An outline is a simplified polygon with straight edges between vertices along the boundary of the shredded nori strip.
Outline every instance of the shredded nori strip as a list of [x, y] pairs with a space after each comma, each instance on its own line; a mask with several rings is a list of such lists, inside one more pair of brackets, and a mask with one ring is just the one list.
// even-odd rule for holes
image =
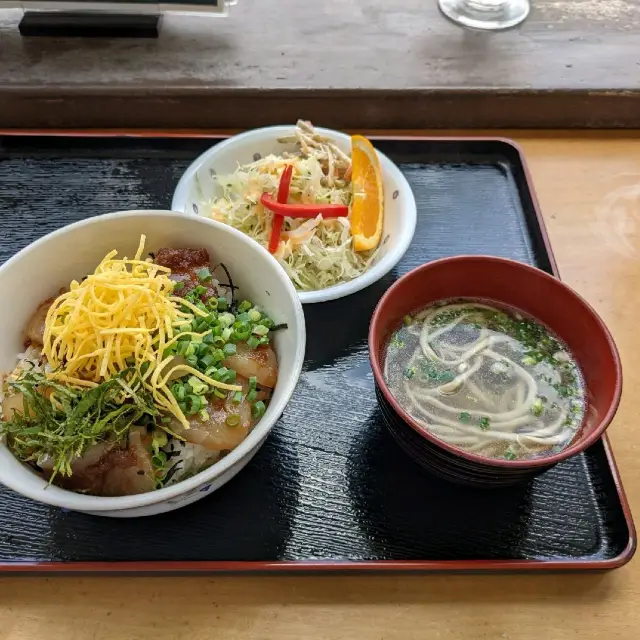
[[214, 267], [212, 271], [215, 272], [219, 267], [223, 269], [226, 275], [228, 280], [228, 284], [219, 283], [221, 287], [226, 287], [230, 289], [232, 293], [232, 300], [233, 302], [233, 297], [236, 290], [238, 290], [238, 287], [234, 285], [230, 273], [228, 269], [224, 263], [220, 263]]

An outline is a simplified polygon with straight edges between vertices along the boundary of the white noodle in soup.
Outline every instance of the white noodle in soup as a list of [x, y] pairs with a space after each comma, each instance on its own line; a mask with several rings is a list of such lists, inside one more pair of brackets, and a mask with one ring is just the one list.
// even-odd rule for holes
[[474, 300], [457, 300], [437, 303], [405, 318], [402, 326], [390, 337], [384, 359], [384, 378], [391, 392], [405, 410], [425, 429], [444, 442], [485, 457], [513, 460], [540, 457], [561, 451], [571, 443], [580, 428], [585, 412], [585, 391], [581, 373], [574, 358], [565, 345], [544, 326], [516, 311], [505, 310]]

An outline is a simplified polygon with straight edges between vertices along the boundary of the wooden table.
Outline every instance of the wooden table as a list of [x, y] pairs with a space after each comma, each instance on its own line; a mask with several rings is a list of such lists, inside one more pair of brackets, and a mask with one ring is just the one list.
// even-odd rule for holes
[[532, 0], [532, 14], [520, 28], [500, 33], [469, 32], [447, 21], [438, 11], [437, 0], [325, 0], [312, 3], [299, 0], [240, 0], [225, 20], [167, 15], [158, 40], [21, 38], [17, 29], [22, 12], [0, 9], [0, 127], [231, 128], [285, 123], [303, 117], [329, 127], [339, 128], [640, 127], [640, 0]]
[[[640, 559], [612, 573], [587, 575], [286, 577], [138, 578], [0, 578], [0, 640], [147, 640], [204, 639], [307, 640], [435, 640], [560, 640], [598, 638], [605, 640], [636, 640], [640, 629]], [[536, 133], [521, 132], [510, 134], [522, 143], [528, 159], [562, 276], [594, 305], [611, 328], [622, 355], [626, 385], [621, 407], [609, 432], [632, 509], [640, 514], [640, 468], [636, 457], [640, 447], [636, 392], [640, 386], [639, 326], [640, 310], [640, 135]]]

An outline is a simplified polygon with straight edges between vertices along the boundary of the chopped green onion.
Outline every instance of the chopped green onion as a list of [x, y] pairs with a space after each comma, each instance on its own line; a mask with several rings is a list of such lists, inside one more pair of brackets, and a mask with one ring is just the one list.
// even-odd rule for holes
[[180, 291], [183, 289], [184, 289], [184, 282], [176, 282], [174, 285], [173, 291], [175, 292]]
[[207, 288], [200, 285], [198, 285], [193, 290], [193, 292], [197, 298], [207, 293]]
[[205, 267], [201, 269], [198, 272], [197, 276], [199, 281], [203, 283], [207, 283], [211, 281], [212, 280], [212, 276], [209, 269]]
[[218, 307], [218, 299], [216, 298], [209, 298], [207, 302], [208, 307], [212, 310], [216, 310]]
[[207, 353], [207, 354], [200, 358], [200, 361], [204, 367], [210, 367], [211, 365], [215, 364], [216, 360], [214, 356], [210, 353]]
[[169, 416], [163, 416], [161, 420], [163, 424], [169, 424], [172, 422], [172, 418]]
[[186, 391], [185, 386], [181, 383], [176, 383], [171, 386], [171, 391], [173, 395], [177, 400], [181, 401], [186, 398]]
[[235, 322], [234, 325], [234, 336], [237, 341], [243, 341], [248, 339], [251, 333], [251, 325], [247, 322]]
[[205, 394], [208, 390], [208, 385], [201, 380], [195, 376], [191, 376], [188, 380], [188, 383], [193, 391], [194, 394], [200, 396]]
[[471, 417], [470, 413], [465, 411], [462, 411], [459, 415], [459, 420], [464, 423], [468, 423], [470, 421]]
[[439, 382], [443, 383], [447, 383], [452, 381], [455, 379], [455, 375], [453, 372], [449, 371], [443, 371], [443, 372], [437, 375], [436, 378]]
[[226, 341], [222, 335], [216, 335], [213, 339], [213, 344], [217, 347], [223, 347], [226, 342]]
[[157, 453], [162, 447], [166, 446], [168, 442], [168, 438], [166, 432], [161, 430], [156, 430], [153, 432], [152, 447], [153, 451]]
[[153, 467], [157, 469], [163, 469], [167, 462], [167, 458], [165, 452], [159, 451], [152, 456], [152, 463]]
[[235, 344], [231, 343], [227, 343], [226, 345], [225, 343], [223, 350], [225, 355], [232, 355], [236, 354], [237, 348]]
[[415, 375], [416, 371], [414, 367], [410, 367], [405, 369], [403, 373], [406, 378], [410, 379]]
[[531, 407], [530, 409], [532, 414], [536, 416], [540, 416], [542, 414], [543, 410], [543, 404], [541, 398], [536, 398], [532, 403]]
[[225, 393], [214, 387], [212, 391], [213, 395], [221, 399], [225, 399], [226, 397]]
[[249, 389], [253, 391], [254, 390], [256, 390], [257, 384], [257, 377], [253, 376], [252, 376], [248, 378], [249, 382]]
[[194, 415], [198, 413], [205, 405], [204, 399], [197, 395], [191, 394], [186, 397], [186, 415]]
[[186, 360], [189, 365], [193, 367], [197, 367], [198, 360], [197, 356], [193, 355], [186, 357]]
[[490, 419], [487, 417], [481, 417], [479, 421], [480, 428], [483, 430], [488, 430], [490, 426]]
[[205, 422], [209, 420], [210, 416], [206, 409], [201, 409], [198, 414], [200, 419]]
[[259, 346], [260, 342], [255, 336], [251, 336], [246, 340], [247, 344], [251, 349], [255, 349]]
[[229, 312], [225, 312], [219, 315], [218, 320], [219, 324], [223, 329], [232, 325], [235, 321], [235, 316]]
[[237, 391], [233, 394], [232, 401], [232, 402], [237, 404], [241, 402], [242, 400], [242, 393], [241, 391]]
[[240, 303], [238, 307], [238, 311], [241, 313], [247, 312], [253, 307], [252, 303], [246, 300], [245, 300]]
[[216, 362], [220, 362], [224, 360], [225, 354], [223, 350], [219, 348], [217, 348], [212, 351], [212, 354]]
[[259, 311], [255, 309], [251, 309], [248, 313], [249, 320], [253, 322], [257, 322], [261, 319], [262, 315]]
[[505, 453], [505, 454], [504, 458], [508, 460], [513, 460], [517, 459], [517, 457], [515, 453], [513, 451], [509, 450]]
[[[167, 348], [163, 351], [163, 359], [165, 359], [170, 356], [175, 355], [177, 347], [176, 344], [174, 344]], [[130, 364], [125, 361], [128, 366], [132, 366], [136, 363], [133, 362]]]
[[217, 299], [218, 305], [218, 309], [222, 311], [228, 309], [228, 302], [226, 298], [224, 297], [220, 297]]
[[223, 331], [221, 336], [224, 341], [228, 342], [233, 334], [233, 329], [230, 327], [226, 327]]
[[204, 344], [206, 343], [199, 342], [197, 345], [196, 351], [196, 355], [200, 357], [204, 356], [210, 352], [210, 345]]
[[254, 389], [255, 390], [251, 390], [248, 392], [246, 397], [248, 402], [253, 402], [256, 400], [257, 396], [257, 391]]
[[213, 377], [213, 379], [219, 382], [222, 382], [224, 377], [226, 376], [229, 371], [230, 370], [225, 367], [220, 367], [216, 372]]
[[400, 348], [404, 347], [404, 343], [400, 338], [397, 332], [392, 336], [392, 337], [390, 341], [390, 346], [392, 346], [396, 348]]
[[184, 340], [180, 340], [177, 344], [176, 354], [184, 356], [188, 347], [190, 343]]
[[252, 416], [257, 419], [261, 417], [265, 414], [266, 408], [264, 401], [256, 401], [252, 406]]
[[234, 427], [239, 425], [241, 420], [240, 415], [236, 414], [231, 414], [226, 418], [225, 423], [230, 427]]
[[252, 332], [254, 334], [262, 337], [267, 335], [269, 331], [269, 329], [263, 325], [257, 325], [253, 327]]

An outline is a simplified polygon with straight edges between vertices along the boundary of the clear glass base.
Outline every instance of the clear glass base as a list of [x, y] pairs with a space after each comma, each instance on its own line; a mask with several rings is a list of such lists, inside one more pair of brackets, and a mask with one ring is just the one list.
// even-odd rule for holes
[[485, 30], [499, 30], [511, 28], [523, 22], [529, 14], [530, 8], [530, 0], [439, 0], [439, 7], [443, 14], [453, 22], [466, 27]]

